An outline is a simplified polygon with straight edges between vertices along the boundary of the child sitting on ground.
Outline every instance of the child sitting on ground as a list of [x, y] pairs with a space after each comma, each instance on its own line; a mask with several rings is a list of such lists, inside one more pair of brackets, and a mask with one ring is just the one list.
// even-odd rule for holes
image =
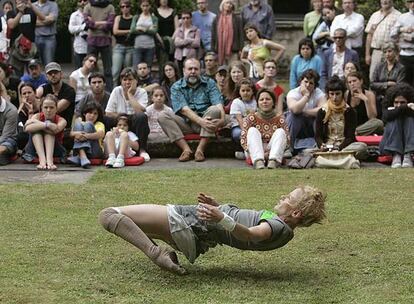
[[139, 151], [139, 147], [138, 138], [134, 132], [128, 131], [129, 125], [128, 116], [125, 114], [120, 114], [117, 119], [117, 125], [112, 130], [107, 132], [104, 140], [105, 146], [105, 153], [108, 157], [105, 166], [109, 168], [120, 168], [125, 166], [125, 158], [130, 158], [136, 155], [136, 151]]
[[303, 186], [295, 189], [287, 195], [282, 196], [273, 211], [240, 209], [234, 205], [226, 204], [221, 204], [212, 197], [200, 193], [197, 198], [199, 205], [166, 205], [146, 204], [107, 208], [101, 211], [99, 218], [101, 225], [108, 231], [122, 238], [139, 249], [150, 258], [152, 262], [164, 269], [177, 274], [185, 274], [186, 270], [180, 265], [175, 252], [169, 249], [157, 246], [151, 238], [160, 239], [182, 252], [192, 264], [200, 254], [205, 253], [218, 244], [225, 245], [243, 250], [262, 251], [274, 250], [287, 244], [294, 236], [293, 230], [297, 227], [308, 227], [316, 223], [320, 223], [325, 217], [325, 202], [326, 196], [319, 190], [310, 186]]
[[103, 114], [100, 105], [93, 102], [91, 103], [87, 103], [81, 110], [81, 117], [76, 120], [70, 135], [74, 139], [73, 152], [73, 156], [69, 157], [68, 161], [73, 164], [78, 165], [86, 169], [90, 167], [90, 160], [87, 158], [102, 158], [103, 156], [102, 141], [105, 135], [105, 127], [103, 123]]
[[150, 133], [148, 137], [149, 141], [164, 142], [168, 142], [170, 141], [158, 122], [158, 118], [161, 113], [169, 113], [174, 116], [173, 110], [165, 104], [166, 100], [166, 95], [164, 89], [160, 86], [158, 86], [153, 89], [151, 99], [152, 104], [146, 108], [146, 112], [145, 112], [148, 117], [148, 124], [150, 129]]
[[24, 127], [26, 132], [29, 133], [29, 140], [25, 148], [25, 152], [23, 158], [27, 161], [32, 162], [36, 153], [40, 161], [36, 168], [39, 170], [56, 170], [57, 168], [54, 162], [54, 156], [64, 159], [66, 154], [66, 150], [63, 146], [63, 131], [66, 126], [67, 122], [65, 119], [57, 115], [57, 105], [58, 101], [57, 97], [49, 93], [44, 99], [41, 106], [41, 112], [34, 115], [29, 119], [26, 122]]
[[244, 78], [237, 83], [235, 91], [236, 91], [236, 97], [233, 101], [231, 105], [230, 112], [232, 127], [231, 133], [233, 141], [237, 148], [236, 147], [235, 157], [238, 159], [244, 159], [245, 157], [243, 150], [240, 144], [241, 131], [241, 127], [243, 123], [243, 120], [248, 114], [256, 112], [257, 108], [257, 104], [255, 98], [256, 88], [253, 82], [250, 79]]

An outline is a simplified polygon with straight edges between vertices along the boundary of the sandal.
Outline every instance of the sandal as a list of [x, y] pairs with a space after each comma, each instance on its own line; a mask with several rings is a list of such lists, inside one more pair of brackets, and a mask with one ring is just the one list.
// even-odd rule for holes
[[192, 156], [192, 151], [184, 150], [186, 151], [183, 151], [178, 160], [181, 162], [186, 162], [191, 160]]
[[57, 166], [53, 164], [48, 164], [47, 166], [47, 170], [53, 171], [57, 170]]
[[195, 153], [195, 161], [197, 162], [201, 162], [205, 161], [205, 156], [203, 152], [198, 150]]

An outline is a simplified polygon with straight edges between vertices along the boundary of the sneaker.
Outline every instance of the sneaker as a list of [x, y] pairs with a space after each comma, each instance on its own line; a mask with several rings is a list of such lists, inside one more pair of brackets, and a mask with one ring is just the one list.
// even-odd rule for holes
[[81, 158], [80, 160], [80, 164], [82, 168], [87, 169], [89, 169], [91, 165], [91, 161], [90, 163], [89, 159], [85, 158]]
[[402, 163], [402, 168], [412, 168], [413, 166], [413, 162], [411, 156], [411, 154], [409, 153], [405, 153], [404, 156]]
[[125, 163], [123, 158], [116, 158], [116, 159], [113, 165], [113, 168], [121, 168], [125, 166]]
[[150, 157], [148, 153], [144, 151], [142, 151], [139, 156], [144, 158], [145, 162], [149, 162], [150, 161]]
[[261, 159], [259, 159], [255, 161], [253, 168], [256, 169], [264, 169], [265, 167], [264, 161]]
[[268, 162], [267, 168], [270, 169], [275, 169], [280, 167], [281, 165], [281, 163], [273, 159], [270, 159]]
[[34, 160], [35, 157], [32, 155], [28, 153], [23, 153], [21, 157], [22, 157], [22, 158], [25, 162], [30, 163]]
[[392, 160], [391, 168], [401, 168], [401, 161], [402, 163], [401, 155], [397, 153], [395, 153]]
[[72, 157], [68, 157], [67, 160], [70, 164], [76, 165], [80, 165], [81, 164], [81, 160], [80, 160], [79, 156], [70, 156]]
[[245, 160], [245, 153], [241, 151], [236, 151], [235, 154], [235, 158], [239, 160]]
[[113, 167], [116, 160], [115, 158], [108, 158], [105, 164], [106, 167], [111, 168]]

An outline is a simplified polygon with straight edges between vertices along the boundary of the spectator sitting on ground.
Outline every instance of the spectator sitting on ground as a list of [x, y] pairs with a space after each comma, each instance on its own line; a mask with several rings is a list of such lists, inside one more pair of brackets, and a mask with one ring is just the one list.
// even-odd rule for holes
[[235, 13], [235, 2], [232, 0], [223, 0], [220, 4], [219, 13], [214, 20], [212, 26], [212, 49], [218, 56], [218, 61], [219, 65], [228, 64], [233, 61], [238, 59], [239, 53], [242, 49], [244, 44], [243, 26], [243, 22], [239, 15]]
[[76, 94], [75, 101], [76, 106], [85, 96], [91, 92], [90, 86], [89, 85], [88, 78], [91, 72], [96, 68], [97, 64], [97, 57], [93, 54], [87, 54], [83, 60], [83, 64], [81, 68], [79, 68], [71, 73], [69, 79], [69, 85], [75, 90]]
[[271, 50], [275, 51], [276, 55], [274, 57], [275, 62], [278, 62], [285, 50], [285, 47], [280, 44], [274, 42], [266, 39], [262, 39], [258, 29], [254, 24], [247, 24], [244, 28], [245, 35], [248, 41], [242, 50], [240, 58], [241, 60], [249, 65], [249, 77], [256, 81], [262, 78], [264, 74], [263, 67], [263, 62], [268, 59], [272, 57]]
[[74, 36], [73, 43], [73, 47], [74, 61], [75, 67], [80, 68], [82, 65], [83, 60], [87, 53], [87, 25], [86, 25], [83, 13], [84, 8], [88, 2], [88, 0], [77, 0], [77, 10], [70, 15], [68, 27], [69, 32]]
[[3, 85], [0, 85], [1, 94], [0, 95], [0, 165], [7, 165], [10, 161], [11, 156], [15, 155], [17, 148], [17, 133], [18, 115], [17, 110], [15, 106], [9, 102], [3, 97], [5, 89]]
[[219, 90], [223, 97], [223, 100], [225, 100], [224, 92], [226, 85], [226, 81], [228, 72], [227, 71], [227, 67], [223, 65], [223, 66], [218, 67], [218, 68], [216, 72], [215, 77], [214, 79], [216, 83]]
[[168, 60], [162, 68], [161, 86], [163, 87], [164, 91], [166, 94], [166, 100], [167, 98], [166, 105], [170, 107], [171, 107], [171, 87], [175, 82], [179, 80], [179, 71], [177, 65], [173, 62]]
[[290, 85], [290, 89], [295, 89], [298, 85], [298, 80], [304, 71], [311, 69], [315, 71], [319, 75], [321, 75], [323, 62], [321, 58], [317, 55], [312, 40], [309, 38], [303, 38], [299, 43], [299, 47], [298, 54], [294, 56], [291, 63], [290, 70], [290, 76], [289, 81]]
[[389, 154], [393, 156], [391, 168], [413, 168], [412, 154], [414, 150], [414, 88], [403, 82], [392, 87], [387, 92], [383, 104], [383, 119], [385, 123], [385, 127], [384, 134], [380, 143], [380, 152], [384, 154]]
[[174, 42], [175, 48], [174, 58], [177, 61], [180, 73], [182, 73], [183, 69], [183, 63], [186, 59], [190, 58], [194, 58], [198, 59], [199, 54], [199, 50], [201, 43], [200, 36], [200, 32], [198, 28], [192, 24], [192, 15], [190, 11], [184, 11], [181, 15], [181, 24], [176, 30], [172, 38]]
[[226, 114], [230, 112], [231, 103], [236, 97], [237, 93], [236, 88], [237, 83], [243, 78], [247, 78], [248, 74], [243, 62], [237, 60], [231, 62], [228, 68], [227, 76], [224, 90], [223, 94], [224, 98], [224, 109]]
[[322, 58], [323, 64], [321, 78], [321, 88], [323, 89], [325, 84], [333, 75], [337, 75], [339, 78], [344, 79], [344, 67], [347, 62], [351, 61], [359, 65], [359, 56], [354, 50], [350, 49], [345, 46], [345, 42], [347, 38], [347, 32], [343, 29], [338, 29], [334, 31], [333, 39], [335, 43], [334, 46], [325, 51]]
[[36, 166], [38, 170], [56, 170], [57, 168], [54, 162], [54, 156], [64, 160], [66, 154], [66, 150], [63, 145], [64, 130], [66, 126], [66, 120], [57, 114], [58, 108], [58, 98], [51, 94], [47, 94], [45, 98], [43, 99], [41, 107], [41, 112], [34, 115], [32, 118], [28, 119], [25, 125], [25, 131], [30, 134], [28, 142], [24, 150], [24, 159], [27, 161], [32, 161], [37, 154], [40, 163]]
[[12, 75], [13, 71], [11, 66], [3, 62], [0, 62], [0, 82], [4, 85], [5, 89], [3, 93], [8, 95], [8, 99], [17, 109], [19, 105], [18, 94], [18, 87], [20, 83], [20, 80]]
[[377, 118], [377, 112], [375, 95], [372, 91], [363, 89], [363, 77], [359, 72], [349, 73], [346, 79], [348, 89], [344, 96], [347, 103], [349, 105], [356, 111], [356, 135], [361, 135], [363, 136], [375, 134], [382, 134], [384, 125], [382, 121]]
[[[45, 66], [45, 71], [49, 82], [45, 85], [38, 88], [36, 92], [36, 96], [40, 99], [47, 96], [47, 95], [51, 94], [57, 97], [57, 112], [60, 116], [66, 120], [66, 127], [64, 131], [64, 145], [67, 150], [71, 149], [73, 144], [70, 134], [72, 124], [72, 120], [74, 115], [75, 103], [75, 90], [69, 85], [63, 81], [63, 75], [61, 67], [57, 62], [52, 62]], [[38, 104], [36, 109], [40, 108]]]
[[[382, 48], [385, 60], [380, 62], [377, 66], [373, 74], [371, 83], [370, 88], [374, 91], [376, 95], [377, 104], [377, 111], [380, 112], [382, 108], [382, 101], [385, 95], [387, 89], [405, 80], [405, 69], [403, 65], [399, 62], [398, 57], [399, 52], [398, 47], [395, 43], [391, 42], [386, 42]], [[381, 114], [376, 116], [381, 117]]]
[[184, 64], [184, 77], [175, 83], [171, 89], [171, 96], [173, 109], [176, 115], [169, 115], [163, 112], [159, 117], [159, 122], [162, 128], [169, 138], [171, 142], [173, 142], [183, 151], [178, 160], [183, 162], [191, 160], [193, 156], [193, 152], [184, 138], [184, 134], [200, 133], [201, 138], [196, 151], [194, 155], [195, 161], [201, 162], [205, 160], [205, 150], [210, 139], [216, 136], [216, 131], [225, 124], [225, 116], [222, 97], [214, 81], [210, 78], [201, 76], [200, 63], [197, 59], [192, 58], [186, 60]]
[[163, 130], [158, 121], [158, 117], [163, 113], [167, 113], [171, 115], [175, 115], [174, 114], [173, 110], [165, 104], [166, 100], [166, 96], [163, 88], [159, 85], [153, 88], [151, 98], [151, 104], [146, 109], [146, 114], [148, 117], [148, 121], [150, 132], [148, 139], [151, 142], [169, 142], [169, 139]]
[[345, 83], [336, 76], [333, 76], [328, 82], [326, 87], [327, 103], [317, 112], [315, 124], [315, 140], [319, 148], [323, 151], [333, 150], [338, 151], [356, 151], [355, 157], [361, 159], [366, 157], [367, 144], [360, 142], [356, 142], [355, 134], [357, 119], [357, 115], [354, 109], [345, 103], [345, 94], [346, 88]]
[[250, 0], [247, 4], [242, 7], [241, 13], [243, 24], [251, 23], [255, 25], [259, 30], [263, 38], [271, 40], [273, 39], [274, 27], [275, 22], [273, 14], [273, 10], [271, 6], [267, 4], [267, 1], [261, 0]]
[[255, 113], [257, 109], [257, 103], [255, 98], [256, 90], [254, 83], [248, 78], [244, 78], [238, 82], [236, 86], [236, 92], [238, 92], [238, 96], [233, 101], [231, 105], [230, 113], [231, 121], [231, 136], [234, 143], [236, 147], [235, 157], [238, 159], [246, 159], [243, 150], [240, 144], [240, 140], [242, 129], [243, 124], [243, 120], [247, 115], [251, 113]]
[[218, 65], [217, 54], [211, 51], [207, 52], [206, 52], [204, 56], [204, 61], [205, 69], [202, 71], [202, 75], [205, 76], [212, 77], [210, 78], [215, 79], [215, 75], [217, 71]]
[[142, 63], [138, 63], [137, 68], [138, 81], [137, 86], [144, 89], [149, 95], [155, 87], [159, 86], [158, 81], [152, 78], [151, 71], [149, 67], [146, 62], [140, 62]]
[[35, 108], [40, 102], [36, 97], [36, 90], [32, 84], [28, 82], [29, 83], [22, 83], [19, 87], [19, 97], [18, 120], [18, 132], [17, 143], [19, 149], [23, 150], [26, 145], [28, 141], [29, 135], [24, 130], [24, 126], [27, 120], [31, 118], [39, 110]]
[[33, 59], [28, 62], [27, 69], [28, 73], [24, 74], [20, 79], [22, 83], [23, 82], [27, 83], [27, 82], [31, 83], [34, 87], [36, 89], [41, 86], [47, 83], [48, 81], [46, 76], [42, 71], [42, 66], [40, 62], [36, 59]]
[[284, 91], [282, 87], [276, 83], [275, 79], [277, 72], [277, 66], [276, 61], [272, 59], [264, 60], [263, 66], [264, 74], [264, 78], [260, 80], [256, 83], [256, 89], [259, 90], [262, 88], [265, 88], [273, 91], [275, 95], [277, 102], [275, 109], [278, 116], [283, 114]]
[[145, 90], [137, 86], [138, 78], [136, 71], [132, 68], [124, 68], [120, 75], [121, 81], [121, 85], [114, 88], [111, 94], [106, 108], [105, 113], [109, 118], [116, 119], [118, 118], [119, 114], [124, 114], [128, 115], [128, 129], [133, 132], [138, 136], [140, 150], [139, 155], [144, 158], [147, 163], [150, 159], [150, 157], [146, 151], [147, 149], [147, 143], [149, 131], [148, 120], [144, 112], [148, 103], [148, 96]]
[[267, 169], [273, 169], [278, 168], [282, 165], [283, 154], [289, 143], [289, 132], [283, 116], [277, 116], [275, 109], [277, 100], [272, 91], [267, 89], [261, 89], [257, 94], [257, 112], [249, 114], [243, 121], [241, 137], [241, 144], [243, 148], [248, 154], [252, 161], [254, 169], [264, 169], [267, 161]]
[[[97, 103], [100, 107], [104, 114], [110, 95], [109, 93], [105, 91], [105, 78], [103, 74], [99, 72], [94, 72], [89, 75], [88, 80], [89, 85], [92, 92], [89, 93], [76, 105], [75, 112], [76, 117], [80, 117], [81, 113], [81, 109], [88, 103]], [[104, 116], [105, 126], [107, 122]]]
[[81, 117], [74, 122], [74, 127], [70, 134], [74, 138], [73, 155], [67, 159], [71, 163], [80, 166], [85, 169], [90, 168], [91, 163], [89, 159], [99, 158], [103, 158], [103, 139], [105, 135], [105, 127], [103, 123], [103, 113], [99, 104], [93, 103], [88, 103], [81, 110]]
[[301, 75], [298, 87], [288, 92], [287, 97], [287, 104], [289, 112], [287, 115], [287, 122], [290, 132], [291, 148], [293, 153], [296, 154], [302, 150], [315, 147], [314, 132], [314, 123], [317, 113], [326, 102], [325, 95], [318, 87], [319, 75], [312, 69], [306, 71]]
[[[201, 40], [203, 49], [208, 52], [212, 50], [211, 42], [212, 24], [216, 16], [217, 15], [208, 10], [208, 0], [197, 0], [197, 4], [198, 10], [193, 12], [192, 13], [192, 17], [193, 23], [200, 31]], [[214, 72], [209, 76], [214, 78]]]

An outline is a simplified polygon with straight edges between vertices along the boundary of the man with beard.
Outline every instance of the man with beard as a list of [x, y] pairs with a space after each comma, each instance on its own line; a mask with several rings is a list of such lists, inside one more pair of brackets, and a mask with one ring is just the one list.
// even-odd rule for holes
[[73, 144], [72, 140], [69, 135], [71, 128], [72, 121], [74, 113], [75, 105], [75, 90], [69, 85], [63, 81], [63, 75], [61, 67], [57, 62], [51, 62], [45, 66], [45, 71], [48, 79], [48, 83], [42, 86], [37, 89], [36, 94], [39, 99], [49, 94], [53, 94], [58, 98], [58, 102], [57, 113], [67, 121], [66, 127], [64, 131], [64, 145], [67, 150], [69, 150], [72, 148]]
[[171, 141], [175, 143], [182, 151], [179, 161], [184, 162], [191, 160], [193, 156], [193, 152], [184, 138], [184, 134], [199, 133], [201, 137], [199, 144], [194, 155], [195, 161], [200, 162], [205, 160], [204, 152], [210, 138], [214, 137], [217, 130], [224, 125], [225, 119], [222, 96], [220, 93], [214, 80], [208, 77], [201, 76], [200, 63], [197, 59], [191, 58], [184, 61], [184, 77], [175, 83], [171, 88], [171, 96], [172, 106], [176, 115], [172, 115], [167, 113], [162, 113], [158, 120], [162, 128]]
[[241, 15], [244, 25], [251, 23], [255, 25], [259, 30], [262, 38], [271, 40], [273, 35], [275, 26], [274, 25], [275, 21], [274, 20], [273, 10], [270, 5], [267, 4], [267, 1], [259, 0], [251, 0], [248, 4], [244, 5], [241, 10]]

